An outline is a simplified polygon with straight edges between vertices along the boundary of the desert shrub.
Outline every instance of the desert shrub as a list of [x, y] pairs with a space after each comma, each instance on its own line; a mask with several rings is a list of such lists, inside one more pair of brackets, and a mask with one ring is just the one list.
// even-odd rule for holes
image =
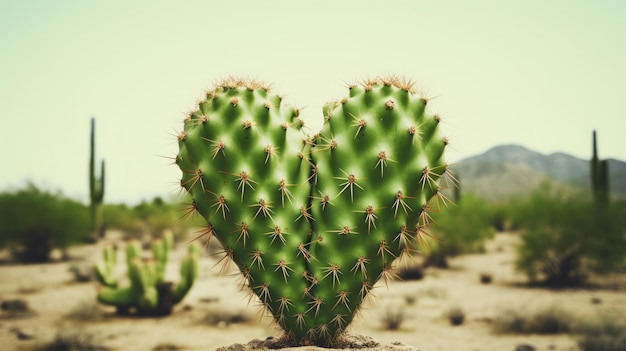
[[549, 306], [532, 312], [509, 309], [504, 311], [495, 319], [494, 323], [495, 331], [501, 333], [528, 334], [550, 334], [567, 333], [573, 331], [575, 327], [572, 322], [576, 320], [569, 312], [553, 306]]
[[522, 229], [522, 243], [519, 248], [515, 268], [526, 273], [531, 282], [540, 282], [553, 286], [577, 285], [583, 283], [589, 271], [602, 272], [611, 272], [623, 265], [626, 252], [626, 206], [610, 205], [603, 207], [597, 207], [589, 200], [567, 197], [557, 192], [552, 191], [549, 185], [544, 185], [527, 199], [516, 206], [516, 221]]
[[184, 204], [187, 200], [175, 201], [166, 201], [159, 197], [156, 197], [150, 201], [144, 201], [134, 206], [130, 207], [125, 204], [105, 204], [103, 207], [103, 221], [107, 228], [119, 230], [125, 233], [126, 239], [141, 239], [145, 237], [158, 237], [166, 230], [170, 230], [173, 232], [175, 239], [183, 237], [192, 226], [202, 226], [201, 217], [195, 218], [191, 218], [192, 212], [188, 212]]
[[65, 314], [65, 320], [70, 320], [82, 322], [93, 321], [100, 319], [102, 315], [100, 312], [99, 305], [95, 302], [91, 300], [81, 300]]
[[481, 273], [479, 276], [479, 281], [483, 284], [490, 284], [492, 281], [492, 275], [487, 273]]
[[398, 330], [404, 321], [406, 317], [405, 308], [401, 306], [387, 306], [384, 311], [380, 316], [380, 320], [385, 330]]
[[76, 350], [79, 351], [102, 351], [110, 349], [98, 344], [94, 335], [80, 330], [60, 330], [52, 341], [48, 343], [39, 346], [34, 349], [36, 351], [72, 351]]
[[188, 206], [183, 203], [177, 202], [165, 202], [161, 197], [156, 197], [150, 202], [144, 201], [134, 207], [133, 211], [137, 219], [139, 219], [151, 235], [161, 235], [164, 230], [172, 230], [175, 238], [180, 238], [186, 235], [189, 228], [195, 225], [202, 226], [201, 216], [192, 216], [196, 213]]
[[615, 351], [626, 350], [626, 317], [612, 314], [603, 314], [594, 319], [588, 321], [581, 326], [578, 331], [579, 336], [578, 345], [582, 351]]
[[90, 226], [89, 215], [87, 207], [81, 203], [65, 197], [60, 193], [54, 193], [41, 190], [30, 183], [26, 188], [11, 192], [0, 193], [0, 247], [8, 246], [11, 250], [14, 257], [23, 262], [45, 262], [49, 260], [50, 252], [55, 248], [66, 249], [69, 245], [89, 240]]
[[201, 322], [203, 324], [207, 324], [217, 326], [227, 326], [232, 324], [247, 323], [253, 318], [243, 310], [235, 309], [237, 310], [230, 309], [223, 307], [217, 307], [209, 310], [202, 319]]
[[449, 321], [452, 326], [457, 326], [462, 325], [465, 320], [465, 316], [466, 316], [464, 311], [461, 307], [457, 306], [452, 307], [446, 311], [445, 315]]
[[417, 264], [412, 264], [402, 267], [397, 270], [397, 274], [398, 278], [405, 281], [414, 280], [422, 280], [424, 277], [424, 270], [422, 266]]
[[103, 224], [109, 229], [116, 229], [124, 232], [131, 233], [136, 232], [141, 230], [137, 217], [132, 209], [125, 204], [104, 204], [102, 209], [103, 215]]
[[432, 215], [435, 223], [432, 227], [432, 234], [439, 239], [439, 243], [431, 242], [426, 249], [428, 256], [426, 260], [426, 265], [432, 265], [442, 267], [447, 267], [446, 257], [455, 256], [460, 254], [469, 253], [484, 252], [484, 242], [493, 237], [495, 232], [492, 223], [492, 212], [490, 206], [485, 200], [481, 199], [470, 193], [466, 193], [459, 201], [456, 205], [451, 205]]

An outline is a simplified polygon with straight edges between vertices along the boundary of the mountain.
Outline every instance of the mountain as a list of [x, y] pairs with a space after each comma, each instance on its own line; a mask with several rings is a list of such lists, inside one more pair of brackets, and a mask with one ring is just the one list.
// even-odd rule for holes
[[[526, 194], [532, 191], [545, 179], [552, 179], [557, 185], [572, 188], [590, 189], [590, 168], [589, 160], [582, 159], [563, 153], [556, 153], [545, 155], [518, 145], [500, 145], [493, 148], [480, 155], [473, 156], [462, 160], [453, 166], [453, 170], [458, 174], [461, 180], [462, 191], [470, 191], [485, 198], [492, 200], [501, 200]], [[611, 193], [613, 198], [626, 198], [626, 162], [609, 158], [609, 180]]]

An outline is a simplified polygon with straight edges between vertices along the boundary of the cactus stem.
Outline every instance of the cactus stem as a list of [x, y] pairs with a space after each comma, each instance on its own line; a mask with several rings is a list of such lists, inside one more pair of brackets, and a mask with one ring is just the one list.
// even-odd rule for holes
[[322, 338], [326, 339], [330, 338], [330, 329], [327, 324], [324, 323], [317, 328], [318, 333]]
[[359, 297], [362, 301], [372, 289], [371, 285], [370, 285], [369, 281], [365, 280], [363, 280], [362, 285], [359, 292]]
[[253, 289], [258, 290], [257, 295], [262, 301], [263, 303], [267, 305], [269, 300], [270, 302], [271, 300], [271, 294], [269, 289], [269, 285], [268, 283], [264, 283], [260, 285]]
[[237, 229], [232, 232], [239, 232], [239, 236], [237, 238], [237, 242], [239, 242], [239, 240], [243, 239], [243, 245], [245, 249], [246, 244], [246, 240], [249, 236], [249, 227], [247, 223], [243, 222], [241, 222], [238, 229]]
[[430, 168], [429, 166], [425, 166], [422, 171], [422, 175], [418, 183], [422, 184], [421, 185], [421, 189], [423, 192], [425, 184], [429, 183], [428, 184], [431, 190], [433, 187], [433, 185], [436, 185], [436, 179], [431, 175], [436, 174]]
[[392, 99], [390, 99], [385, 102], [385, 107], [387, 110], [391, 110], [393, 109], [395, 105], [395, 101]]
[[296, 326], [300, 328], [300, 330], [302, 330], [305, 324], [305, 322], [304, 313], [300, 312], [296, 314], [292, 317], [296, 317]]
[[279, 308], [278, 309], [278, 313], [283, 314], [283, 310], [289, 311], [289, 307], [292, 306], [293, 308], [293, 305], [287, 296], [282, 296], [279, 300], [275, 300], [280, 302]]
[[230, 259], [232, 260], [234, 252], [232, 248], [228, 247], [229, 248], [225, 248], [221, 251], [216, 253], [216, 255], [222, 255], [222, 256], [214, 265], [214, 267], [220, 265], [221, 265], [220, 270], [220, 274], [225, 272], [226, 271], [226, 267], [230, 262], [229, 258]]
[[320, 195], [320, 197], [314, 197], [315, 200], [319, 200], [323, 211], [325, 208], [327, 204], [331, 204], [332, 206], [332, 202], [330, 201], [330, 197], [327, 195], [325, 195], [318, 190], [318, 192]]
[[355, 186], [362, 190], [364, 189], [357, 183], [357, 178], [353, 173], [347, 174], [344, 170], [340, 169], [340, 171], [346, 175], [346, 178], [337, 177], [333, 177], [334, 179], [345, 180], [345, 182], [340, 184], [340, 186], [344, 187], [342, 189], [336, 197], [340, 196], [348, 187], [350, 190], [350, 195], [351, 201], [353, 201], [354, 189], [353, 187]]
[[422, 127], [421, 123], [419, 126], [411, 125], [408, 130], [412, 138], [412, 143], [414, 144], [416, 139], [421, 140], [421, 125]]
[[292, 271], [293, 273], [293, 269], [289, 267], [284, 259], [280, 259], [278, 263], [277, 263], [273, 265], [277, 266], [275, 270], [273, 271], [275, 272], [280, 269], [282, 272], [285, 282], [286, 283], [287, 283], [287, 279], [289, 276], [289, 271]]
[[323, 279], [327, 277], [332, 274], [333, 280], [333, 289], [335, 286], [335, 281], [339, 286], [340, 282], [339, 275], [344, 273], [342, 273], [339, 269], [338, 265], [334, 263], [324, 269], [325, 275], [321, 278]]
[[281, 200], [283, 208], [285, 205], [284, 199], [286, 196], [288, 200], [291, 205], [293, 196], [291, 192], [288, 188], [288, 186], [293, 186], [287, 184], [284, 179], [281, 179], [279, 183], [279, 188], [277, 190], [281, 192]]
[[445, 164], [445, 169], [442, 175], [442, 177], [445, 183], [455, 188], [459, 186], [459, 181], [453, 170], [451, 169], [449, 164]]
[[426, 203], [422, 205], [422, 210], [418, 218], [418, 225], [423, 228], [429, 228], [431, 222], [435, 222], [432, 216], [428, 213], [430, 209], [430, 206]]
[[277, 238], [284, 244], [282, 245], [286, 245], [286, 240], [283, 235], [284, 234], [288, 234], [287, 232], [283, 232], [282, 230], [279, 226], [275, 226], [272, 231], [271, 231], [264, 233], [264, 234], [272, 236], [272, 238], [270, 244], [273, 244], [276, 238]]
[[381, 150], [378, 154], [378, 160], [375, 166], [376, 169], [380, 164], [381, 174], [381, 178], [384, 178], [384, 169], [387, 165], [387, 161], [388, 161], [396, 163], [398, 162], [387, 157], [385, 150]]
[[367, 126], [367, 122], [366, 120], [362, 118], [358, 118], [358, 117], [350, 113], [350, 116], [354, 119], [356, 123], [350, 126], [357, 127], [357, 130], [355, 134], [354, 139], [356, 139], [359, 134], [363, 128], [364, 128]]
[[[327, 231], [327, 232], [332, 233], [336, 233], [340, 235], [346, 235], [344, 236], [353, 235], [357, 235], [361, 233], [359, 233], [353, 230], [354, 229], [348, 226], [343, 226], [339, 228], [341, 229], [331, 231]], [[318, 241], [321, 241], [321, 237], [320, 235], [320, 240]]]
[[408, 267], [408, 263], [413, 261], [414, 259], [413, 253], [417, 253], [419, 251], [410, 248], [408, 247], [403, 247], [398, 257], [399, 261], [403, 261], [405, 265], [405, 267]]
[[205, 247], [206, 245], [206, 249], [208, 249], [210, 242], [214, 235], [215, 237], [215, 232], [213, 227], [209, 222], [202, 230], [198, 232], [200, 234], [195, 237], [196, 238], [191, 239], [188, 243], [190, 243], [194, 241], [199, 239], [204, 236], [207, 236], [206, 242]]
[[213, 147], [212, 157], [213, 161], [220, 152], [222, 153], [225, 158], [225, 150], [224, 152], [225, 147], [225, 143], [221, 140], [219, 140], [215, 141], [207, 138], [202, 137], [202, 139], [211, 143]]
[[444, 205], [447, 209], [449, 204], [454, 204], [454, 202], [447, 196], [443, 193], [441, 186], [437, 186], [437, 191], [434, 195], [435, 201], [437, 202], [437, 206], [440, 207], [440, 203]]
[[272, 222], [274, 222], [274, 221], [271, 215], [272, 211], [271, 208], [270, 203], [265, 201], [264, 199], [260, 199], [258, 203], [258, 204], [251, 205], [248, 207], [253, 207], [258, 206], [258, 210], [256, 212], [254, 218], [253, 216], [253, 221], [256, 219], [259, 214], [259, 213], [263, 213], [264, 217], [269, 217]]
[[216, 207], [214, 214], [216, 214], [221, 210], [224, 219], [226, 219], [226, 211], [230, 212], [230, 210], [227, 204], [227, 202], [226, 198], [222, 195], [218, 195], [211, 192], [213, 194], [217, 196], [217, 200], [216, 201], [211, 207]]
[[270, 158], [270, 156], [276, 156], [277, 154], [276, 149], [278, 148], [271, 146], [273, 145], [267, 145], [265, 148], [266, 155], [265, 162], [266, 164]]
[[314, 315], [316, 319], [318, 315], [320, 307], [324, 304], [324, 300], [318, 297], [315, 297], [313, 301], [308, 302], [307, 304], [309, 304], [312, 306], [304, 313], [307, 313], [314, 309], [315, 309], [315, 313]]
[[394, 257], [396, 256], [389, 250], [387, 242], [385, 240], [381, 240], [379, 243], [379, 247], [377, 253], [377, 255], [380, 255], [382, 260], [383, 265], [384, 265], [386, 261], [385, 258], [385, 253], [386, 253]]
[[398, 278], [397, 273], [395, 273], [393, 269], [387, 266], [384, 266], [377, 280], [381, 280], [384, 281], [386, 287], [388, 288], [388, 282]]
[[365, 219], [364, 223], [367, 223], [368, 227], [368, 233], [369, 235], [371, 231], [371, 227], [372, 225], [375, 229], [377, 228], [375, 222], [377, 218], [378, 217], [374, 214], [375, 210], [371, 205], [368, 205], [364, 211], [354, 211], [352, 212], [363, 213], [365, 214]]
[[198, 208], [197, 204], [195, 200], [192, 200], [192, 202], [188, 204], [188, 205], [181, 209], [183, 213], [180, 218], [181, 220], [184, 219], [194, 218], [197, 213], [198, 209]]
[[343, 330], [346, 325], [345, 318], [344, 320], [344, 315], [340, 314], [338, 314], [329, 322], [334, 323], [337, 325], [338, 332], [339, 331]]
[[303, 257], [304, 257], [308, 264], [309, 261], [310, 263], [311, 258], [313, 258], [309, 251], [307, 250], [305, 246], [310, 244], [311, 243], [307, 243], [306, 245], [301, 242], [301, 243], [298, 244], [298, 251], [297, 256], [300, 256], [301, 253]]
[[349, 302], [348, 295], [351, 293], [348, 291], [341, 291], [336, 297], [338, 298], [337, 302], [333, 305], [332, 310], [334, 310], [337, 306], [340, 303], [344, 304], [347, 310], [351, 312], [352, 312], [351, 308], [349, 306]]
[[[202, 190], [204, 193], [205, 189], [202, 176], [203, 176], [203, 174], [201, 169], [196, 169], [198, 170], [190, 171], [185, 171], [185, 173], [193, 174], [193, 176], [189, 179], [181, 184], [184, 187], [189, 191], [199, 182]], [[191, 185], [187, 188], [188, 183], [190, 183], [191, 181]]]
[[338, 145], [335, 139], [334, 139], [331, 134], [331, 139], [326, 138], [322, 136], [319, 136], [321, 140], [327, 144], [321, 144], [317, 146], [320, 146], [313, 151], [314, 152], [319, 152], [327, 150], [332, 150], [336, 149]]
[[356, 262], [354, 266], [352, 267], [351, 272], [355, 273], [356, 275], [357, 271], [361, 271], [362, 278], [366, 278], [367, 274], [367, 270], [365, 265], [369, 263], [370, 260], [361, 255], [361, 256], [358, 257]]
[[410, 240], [412, 234], [407, 228], [405, 225], [402, 225], [397, 235], [394, 239], [393, 241], [398, 241], [398, 249], [405, 247], [408, 247], [408, 244]]
[[250, 255], [252, 258], [252, 262], [253, 266], [256, 262], [257, 265], [257, 268], [262, 269], [264, 270], [265, 268], [263, 263], [262, 254], [259, 249], [255, 249], [251, 255]]
[[250, 178], [248, 172], [244, 171], [242, 171], [238, 174], [229, 173], [227, 172], [222, 172], [236, 177], [237, 177], [234, 181], [239, 183], [237, 189], [241, 191], [241, 199], [243, 202], [244, 192], [245, 194], [246, 185], [252, 189], [252, 190], [256, 190], [255, 189], [252, 184], [256, 184], [257, 182], [251, 179]]
[[305, 219], [309, 224], [311, 221], [315, 221], [315, 220], [311, 214], [309, 213], [310, 207], [302, 206], [300, 209], [300, 215], [294, 220], [297, 221], [302, 218], [306, 218]]
[[402, 191], [398, 191], [396, 195], [396, 199], [393, 204], [392, 207], [394, 210], [394, 218], [396, 218], [398, 209], [401, 206], [405, 213], [406, 214], [408, 214], [407, 209], [408, 208], [411, 212], [413, 211], [409, 205], [403, 200], [410, 197], [405, 196]]

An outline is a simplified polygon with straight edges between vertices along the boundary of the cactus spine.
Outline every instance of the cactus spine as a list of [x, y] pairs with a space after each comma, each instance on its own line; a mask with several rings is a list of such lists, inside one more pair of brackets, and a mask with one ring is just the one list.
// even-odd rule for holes
[[176, 285], [165, 281], [165, 271], [168, 261], [169, 252], [173, 244], [173, 239], [170, 232], [166, 232], [163, 238], [155, 240], [152, 244], [152, 259], [147, 261], [141, 259], [141, 244], [137, 241], [130, 241], [126, 247], [126, 262], [128, 269], [127, 275], [131, 285], [121, 288], [115, 275], [116, 255], [113, 247], [104, 247], [103, 252], [103, 261], [95, 266], [97, 280], [104, 286], [99, 292], [97, 298], [100, 303], [115, 306], [119, 314], [128, 314], [132, 308], [139, 315], [162, 316], [171, 314], [173, 306], [181, 301], [192, 287], [198, 273], [199, 249], [197, 245], [188, 245], [188, 254], [181, 260], [180, 276], [179, 281]]
[[394, 275], [392, 270], [395, 259], [412, 255], [415, 241], [426, 235], [430, 217], [428, 211], [440, 201], [447, 201], [440, 191], [439, 180], [449, 168], [442, 158], [447, 142], [439, 133], [439, 117], [426, 112], [427, 99], [414, 93], [410, 83], [394, 78], [376, 78], [351, 87], [349, 97], [326, 105], [324, 109], [325, 122], [321, 132], [311, 137], [304, 136], [298, 110], [283, 104], [280, 97], [270, 92], [267, 86], [250, 80], [227, 79], [216, 86], [184, 121], [184, 128], [178, 137], [179, 147], [176, 163], [182, 172], [181, 185], [192, 197], [188, 213], [199, 213], [208, 221], [204, 233], [210, 238], [216, 236], [223, 246], [224, 262], [234, 261], [243, 276], [242, 287], [257, 296], [260, 305], [286, 333], [287, 337], [301, 343], [332, 344], [343, 332], [379, 280], [387, 283]]
[[100, 176], [96, 178], [95, 163], [95, 120], [92, 116], [91, 120], [90, 141], [89, 175], [89, 179], [90, 213], [92, 233], [95, 239], [102, 236], [102, 229], [99, 217], [99, 208], [103, 201], [105, 186], [105, 161], [101, 160], [100, 171]]
[[598, 157], [596, 131], [594, 130], [592, 134], [592, 144], [593, 152], [590, 164], [590, 169], [591, 185], [594, 201], [599, 205], [607, 205], [609, 202], [609, 167], [608, 160], [600, 160]]

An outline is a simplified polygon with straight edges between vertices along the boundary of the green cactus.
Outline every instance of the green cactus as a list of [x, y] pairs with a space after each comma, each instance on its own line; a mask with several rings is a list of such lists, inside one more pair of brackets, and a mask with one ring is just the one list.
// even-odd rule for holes
[[592, 158], [590, 162], [590, 168], [591, 186], [594, 199], [597, 204], [601, 206], [606, 206], [609, 202], [609, 196], [610, 192], [609, 187], [609, 167], [608, 160], [600, 160], [598, 156], [596, 140], [596, 131], [594, 130], [592, 134], [592, 145], [593, 151]]
[[95, 172], [95, 120], [92, 116], [91, 120], [90, 141], [89, 175], [90, 212], [92, 231], [95, 239], [96, 239], [103, 234], [99, 232], [103, 229], [102, 228], [99, 222], [99, 206], [103, 203], [105, 184], [105, 163], [103, 159], [101, 162], [100, 173], [100, 177], [96, 177]]
[[184, 121], [184, 129], [178, 137], [179, 147], [176, 163], [182, 171], [181, 185], [193, 197], [188, 214], [199, 213], [207, 220], [206, 235], [218, 238], [224, 249], [224, 262], [234, 261], [243, 275], [243, 287], [257, 296], [262, 307], [286, 333], [288, 337], [299, 343], [331, 344], [341, 335], [378, 281], [387, 282], [394, 277], [393, 266], [395, 260], [413, 254], [412, 242], [426, 235], [430, 217], [428, 211], [440, 201], [447, 201], [440, 191], [439, 180], [449, 170], [442, 157], [448, 141], [439, 134], [440, 117], [425, 112], [428, 99], [415, 95], [410, 83], [393, 78], [367, 80], [350, 88], [350, 96], [341, 101], [327, 104], [324, 109], [325, 122], [321, 133], [306, 138], [298, 110], [287, 106], [264, 85], [246, 80], [228, 79], [217, 85]]
[[155, 240], [152, 245], [153, 259], [148, 261], [141, 260], [141, 244], [137, 241], [130, 241], [126, 247], [126, 261], [128, 269], [128, 278], [130, 285], [126, 287], [120, 287], [114, 273], [116, 262], [115, 250], [111, 247], [105, 247], [103, 251], [104, 261], [95, 266], [96, 276], [104, 287], [98, 293], [98, 301], [104, 304], [116, 306], [119, 314], [128, 314], [132, 308], [140, 315], [160, 316], [169, 315], [174, 305], [181, 301], [193, 285], [198, 273], [199, 248], [194, 244], [188, 246], [188, 253], [182, 260], [181, 264], [180, 281], [175, 285], [164, 280], [165, 270], [168, 260], [168, 255], [173, 243], [172, 233], [165, 233], [163, 238]]

